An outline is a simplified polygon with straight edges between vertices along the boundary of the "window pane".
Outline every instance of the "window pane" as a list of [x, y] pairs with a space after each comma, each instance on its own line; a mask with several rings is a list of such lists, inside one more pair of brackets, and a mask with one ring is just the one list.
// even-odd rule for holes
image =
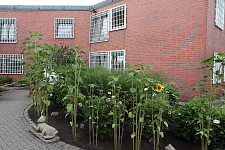
[[122, 29], [126, 28], [126, 20], [125, 22], [126, 16], [126, 5], [122, 5], [112, 9], [111, 20], [111, 31], [116, 30]]
[[0, 18], [0, 43], [15, 43], [17, 42], [16, 35], [16, 19], [14, 18]]
[[102, 66], [109, 69], [125, 69], [125, 50], [116, 50], [114, 51], [95, 52], [91, 52], [90, 55], [90, 66]]
[[108, 35], [108, 11], [104, 11], [106, 12], [102, 12], [91, 15], [91, 19], [90, 32], [90, 42], [98, 42], [107, 41], [109, 36]]
[[72, 18], [56, 18], [55, 21], [55, 38], [74, 38], [74, 19]]
[[116, 51], [111, 51], [111, 68], [118, 69], [124, 69], [125, 67], [125, 51], [123, 50], [120, 50]]
[[23, 57], [22, 55], [0, 55], [0, 74], [23, 74], [23, 66], [21, 65]]
[[216, 0], [216, 11], [215, 22], [216, 26], [223, 30], [224, 28], [224, 1], [222, 0]]
[[109, 53], [107, 52], [91, 52], [90, 55], [90, 66], [101, 66], [107, 68], [109, 68]]

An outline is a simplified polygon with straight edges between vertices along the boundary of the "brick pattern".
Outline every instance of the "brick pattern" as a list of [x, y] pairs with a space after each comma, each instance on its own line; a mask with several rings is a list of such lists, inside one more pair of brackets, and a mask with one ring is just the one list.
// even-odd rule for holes
[[30, 133], [29, 134], [29, 129], [31, 129], [32, 122], [28, 115], [28, 111], [30, 107], [31, 100], [27, 97], [28, 93], [28, 91], [24, 88], [20, 88], [22, 89], [16, 89], [0, 93], [2, 94], [0, 104], [0, 149], [3, 150], [40, 150], [40, 149], [44, 150], [48, 150], [52, 149], [57, 150], [83, 150], [79, 148], [61, 141], [54, 143], [49, 144], [42, 141], [34, 136]]
[[[87, 53], [91, 52], [113, 50], [126, 50], [127, 53], [126, 58], [127, 63], [143, 64], [152, 66], [157, 70], [163, 70], [169, 77], [170, 81], [177, 83], [181, 92], [181, 100], [191, 100], [190, 95], [196, 94], [196, 92], [192, 91], [190, 85], [197, 82], [202, 79], [203, 76], [208, 74], [205, 70], [197, 70], [195, 69], [202, 67], [201, 61], [213, 55], [213, 52], [224, 52], [225, 44], [225, 40], [224, 30], [221, 30], [216, 27], [214, 22], [215, 18], [215, 0], [208, 1], [204, 0], [197, 0], [193, 1], [185, 0], [172, 0], [174, 1], [162, 0], [158, 1], [152, 0], [123, 0], [96, 10], [98, 12], [124, 4], [127, 4], [127, 29], [109, 32], [109, 41], [107, 42], [89, 44], [89, 34], [90, 16], [93, 12], [83, 11], [38, 11], [22, 12], [24, 11], [5, 12], [1, 11], [0, 16], [17, 18], [18, 30], [18, 44], [0, 44], [1, 53], [18, 53], [22, 50], [19, 47], [24, 38], [28, 36], [28, 30], [35, 31], [45, 34], [45, 42], [49, 44], [56, 44], [63, 43], [71, 45], [81, 45], [81, 49]], [[54, 18], [75, 18], [75, 39], [53, 39], [54, 31]], [[88, 54], [83, 58], [88, 61]]]

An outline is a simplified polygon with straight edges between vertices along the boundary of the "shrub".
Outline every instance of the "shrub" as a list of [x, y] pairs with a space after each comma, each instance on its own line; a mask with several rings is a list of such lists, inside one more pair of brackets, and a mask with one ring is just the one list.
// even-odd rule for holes
[[189, 102], [188, 102], [183, 106], [177, 107], [179, 108], [175, 111], [174, 112], [172, 116], [173, 116], [173, 123], [175, 123], [175, 128], [177, 131], [175, 134], [179, 137], [189, 140], [191, 140], [196, 143], [200, 141], [200, 139], [199, 135], [196, 135], [199, 129], [199, 125], [198, 123], [199, 117], [196, 109], [195, 108], [201, 105], [199, 105], [200, 100], [199, 99], [195, 99]]
[[4, 77], [0, 77], [0, 83], [1, 85], [4, 84], [8, 83], [12, 83], [12, 77], [11, 79], [8, 75]]
[[15, 86], [20, 87], [27, 86], [28, 84], [27, 80], [25, 79], [18, 80], [20, 79], [16, 80], [11, 84], [14, 84]]
[[[175, 123], [175, 127], [177, 131], [175, 134], [179, 137], [189, 140], [191, 140], [196, 143], [196, 142], [200, 142], [200, 138], [199, 135], [195, 135], [200, 131], [199, 118], [198, 112], [201, 111], [199, 110], [203, 111], [204, 117], [206, 116], [208, 108], [207, 107], [208, 105], [201, 99], [195, 99], [187, 103], [183, 106], [180, 106], [173, 114], [173, 123]], [[213, 106], [212, 117], [212, 121], [217, 119], [220, 123], [217, 124], [212, 122], [211, 133], [210, 131], [211, 146], [216, 150], [220, 150], [225, 149], [225, 144], [224, 146], [225, 138], [225, 110], [223, 107], [219, 106]], [[206, 120], [206, 117], [202, 119]]]
[[223, 106], [217, 106], [219, 107], [215, 107], [215, 108], [212, 120], [218, 120], [220, 123], [217, 124], [215, 123], [212, 124], [213, 131], [211, 133], [212, 138], [211, 140], [211, 144], [214, 150], [224, 150], [225, 148], [225, 144], [224, 146], [225, 140], [225, 107]]

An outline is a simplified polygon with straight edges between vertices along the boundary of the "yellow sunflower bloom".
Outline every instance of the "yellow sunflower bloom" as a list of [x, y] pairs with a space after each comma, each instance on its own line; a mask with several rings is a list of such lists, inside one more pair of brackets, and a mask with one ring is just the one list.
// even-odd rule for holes
[[156, 85], [156, 90], [157, 92], [161, 92], [163, 89], [162, 85], [159, 83]]

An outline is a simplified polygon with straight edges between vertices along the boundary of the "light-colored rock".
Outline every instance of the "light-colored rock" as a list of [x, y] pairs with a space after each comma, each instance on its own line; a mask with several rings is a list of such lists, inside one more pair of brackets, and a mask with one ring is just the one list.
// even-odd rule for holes
[[51, 116], [58, 116], [59, 114], [59, 112], [53, 112], [52, 111]]
[[177, 150], [170, 144], [167, 146], [166, 146], [164, 150]]

